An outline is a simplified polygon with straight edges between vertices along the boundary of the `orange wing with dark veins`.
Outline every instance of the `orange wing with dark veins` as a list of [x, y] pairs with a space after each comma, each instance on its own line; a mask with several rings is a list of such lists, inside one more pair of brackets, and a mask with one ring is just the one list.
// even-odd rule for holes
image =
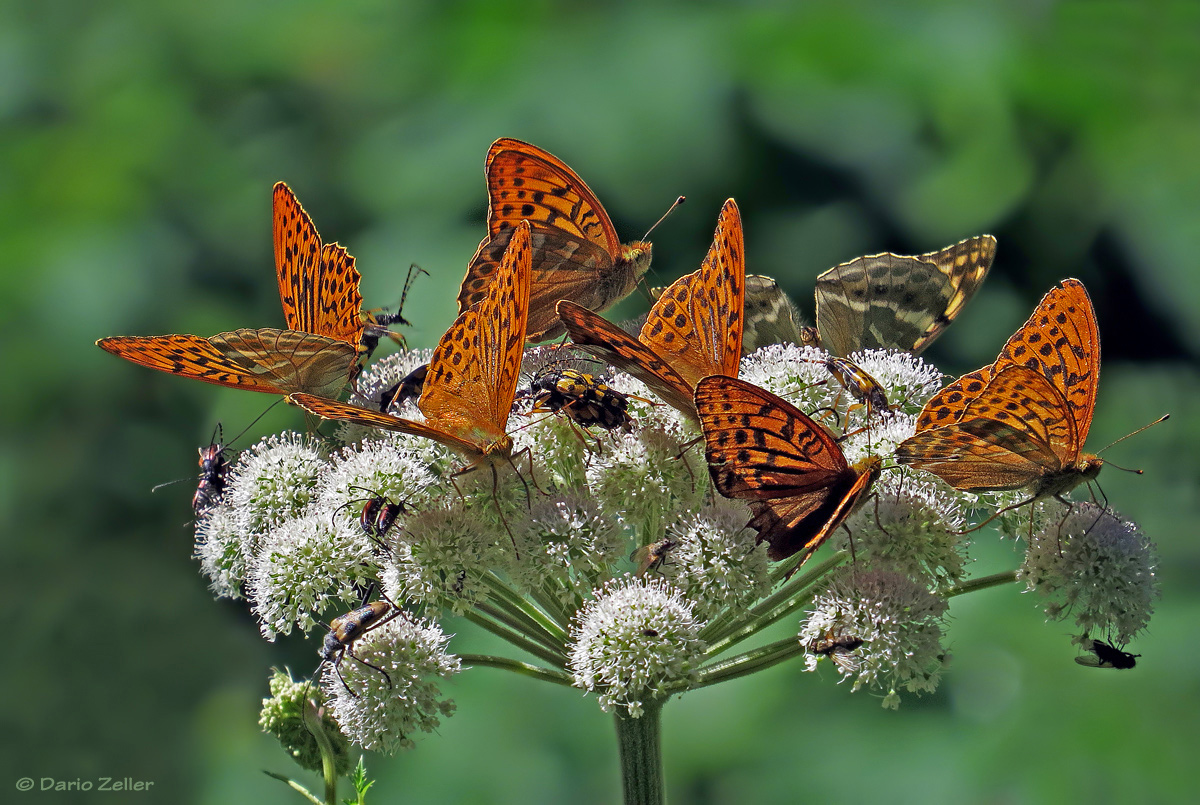
[[836, 441], [819, 425], [780, 397], [749, 383], [726, 376], [711, 376], [700, 381], [695, 391], [695, 402], [706, 443], [706, 457], [715, 486], [723, 496], [749, 501], [754, 515], [748, 526], [758, 530], [760, 540], [770, 543], [769, 557], [776, 561], [800, 552], [810, 555], [850, 514], [867, 493], [879, 471], [880, 461], [874, 457], [859, 467], [850, 467]]
[[524, 219], [532, 224], [531, 292], [527, 328], [529, 341], [543, 341], [563, 333], [554, 308], [558, 301], [566, 298], [594, 311], [604, 310], [631, 293], [650, 263], [650, 243], [636, 242], [627, 246], [621, 245], [609, 216], [586, 184], [565, 163], [538, 147], [508, 137], [496, 141], [489, 150], [485, 170], [489, 198], [488, 235], [480, 244], [461, 285], [458, 299], [460, 314], [481, 300], [497, 269], [514, 227]]
[[461, 314], [435, 348], [418, 405], [430, 423], [466, 439], [494, 441], [504, 436], [518, 381], [528, 313], [531, 251], [529, 222], [521, 222], [515, 229], [497, 274], [479, 303]]
[[636, 339], [583, 307], [566, 300], [556, 309], [573, 342], [646, 383], [661, 399], [690, 417], [694, 417], [693, 387], [703, 377], [715, 374], [737, 375], [741, 354], [745, 283], [744, 245], [740, 213], [732, 198], [723, 206], [712, 244], [700, 269], [677, 280], [662, 293], [650, 312]]
[[528, 223], [522, 222], [515, 230], [497, 276], [481, 303], [460, 315], [438, 343], [428, 368], [418, 406], [426, 417], [425, 424], [376, 411], [305, 394], [292, 394], [288, 401], [319, 416], [429, 438], [458, 451], [474, 463], [491, 454], [508, 454], [512, 441], [505, 431], [519, 376], [528, 303], [530, 243]]
[[273, 231], [279, 292], [288, 328], [334, 338], [358, 346], [362, 333], [360, 278], [353, 257], [337, 244], [323, 244], [311, 219], [287, 185], [279, 181], [273, 190]]

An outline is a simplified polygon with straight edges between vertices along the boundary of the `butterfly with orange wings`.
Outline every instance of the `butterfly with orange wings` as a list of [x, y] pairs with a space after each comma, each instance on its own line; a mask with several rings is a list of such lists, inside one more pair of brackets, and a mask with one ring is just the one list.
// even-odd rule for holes
[[538, 342], [561, 336], [565, 332], [554, 309], [557, 302], [566, 298], [591, 311], [604, 311], [631, 293], [651, 263], [651, 243], [642, 241], [622, 245], [610, 217], [587, 185], [562, 161], [534, 145], [506, 137], [493, 142], [486, 159], [485, 173], [489, 198], [488, 232], [469, 264], [458, 295], [460, 314], [483, 299], [515, 227], [524, 219], [532, 225], [532, 270], [527, 341]]
[[364, 340], [377, 342], [381, 327], [363, 320], [360, 276], [353, 257], [337, 243], [323, 244], [311, 220], [287, 185], [280, 181], [273, 189], [274, 245], [279, 292], [288, 329], [241, 329], [205, 338], [189, 334], [105, 338], [96, 342], [102, 349], [130, 361], [157, 370], [233, 388], [278, 394], [302, 391], [333, 397], [359, 372], [368, 350]]
[[560, 301], [556, 310], [575, 344], [642, 380], [664, 401], [694, 420], [693, 388], [702, 377], [715, 374], [737, 376], [741, 354], [745, 273], [742, 223], [736, 203], [730, 198], [723, 206], [712, 244], [700, 269], [677, 280], [658, 299], [636, 338], [573, 301]]
[[896, 447], [896, 461], [930, 471], [957, 489], [974, 492], [1028, 488], [1033, 498], [1060, 497], [1077, 485], [1096, 478], [1104, 462], [1097, 456], [1081, 452], [1093, 417], [1100, 366], [1100, 342], [1094, 310], [1083, 284], [1070, 278], [1047, 292], [1027, 322], [1008, 340], [995, 363], [952, 382], [928, 401], [917, 420], [916, 433]]
[[479, 302], [459, 315], [435, 348], [417, 405], [427, 420], [423, 423], [305, 393], [291, 394], [288, 401], [324, 418], [400, 432], [434, 440], [462, 454], [469, 462], [468, 469], [486, 465], [494, 469], [497, 461], [511, 461], [513, 442], [506, 429], [519, 378], [528, 310], [531, 255], [531, 227], [526, 221], [516, 225], [493, 281]]
[[851, 466], [830, 433], [794, 406], [770, 392], [742, 380], [719, 375], [703, 378], [695, 390], [695, 403], [706, 444], [706, 458], [715, 487], [723, 496], [749, 503], [753, 516], [748, 524], [769, 544], [768, 557], [776, 561], [802, 554], [793, 572], [865, 501], [883, 466], [880, 458], [871, 455]]

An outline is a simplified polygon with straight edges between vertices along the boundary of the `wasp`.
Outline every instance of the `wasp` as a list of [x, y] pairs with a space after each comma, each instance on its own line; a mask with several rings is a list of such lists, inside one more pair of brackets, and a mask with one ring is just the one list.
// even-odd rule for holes
[[424, 382], [428, 372], [428, 364], [421, 364], [397, 383], [384, 391], [381, 395], [379, 410], [385, 414], [394, 406], [399, 408], [408, 400], [418, 401], [423, 391]]
[[844, 671], [851, 672], [855, 670], [857, 663], [850, 655], [863, 645], [865, 641], [858, 637], [850, 635], [837, 635], [830, 629], [824, 636], [814, 639], [808, 643], [806, 647], [809, 652], [819, 655], [829, 657], [832, 662]]

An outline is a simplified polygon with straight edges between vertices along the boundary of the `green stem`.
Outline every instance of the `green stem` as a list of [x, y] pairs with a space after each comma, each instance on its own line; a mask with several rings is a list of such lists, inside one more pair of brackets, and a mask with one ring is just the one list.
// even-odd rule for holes
[[532, 604], [492, 572], [483, 575], [484, 581], [497, 604], [504, 603], [513, 611], [518, 613], [547, 636], [548, 641], [542, 641], [552, 648], [560, 648], [566, 642], [566, 630], [547, 613]]
[[482, 603], [476, 605], [479, 612], [469, 610], [465, 615], [469, 620], [516, 646], [556, 667], [564, 667], [565, 659], [561, 650], [553, 651], [532, 641], [518, 628], [506, 622], [504, 613], [495, 610]]
[[293, 780], [283, 775], [268, 771], [263, 769], [263, 773], [272, 778], [283, 782], [303, 796], [308, 800], [316, 805], [322, 805], [322, 801], [313, 795], [301, 785]]
[[621, 768], [624, 805], [663, 805], [665, 800], [661, 745], [661, 711], [665, 699], [652, 699], [644, 703], [640, 718], [631, 718], [627, 711], [618, 707], [615, 718]]
[[317, 744], [321, 755], [323, 776], [325, 791], [325, 801], [327, 805], [337, 805], [337, 775], [333, 747], [324, 729], [322, 711], [311, 699], [305, 698], [302, 708], [303, 717], [305, 725], [313, 736]]
[[1006, 571], [988, 576], [973, 579], [949, 589], [942, 594], [945, 599], [987, 588], [1017, 582], [1017, 571]]
[[847, 555], [844, 551], [838, 553], [790, 583], [752, 608], [743, 612], [742, 616], [724, 629], [725, 633], [719, 637], [707, 628], [701, 632], [701, 639], [705, 639], [706, 634], [710, 634], [708, 656], [715, 657], [807, 604], [812, 598], [812, 587], [829, 572], [843, 562]]
[[789, 638], [753, 650], [709, 666], [700, 670], [698, 681], [687, 688], [696, 689], [750, 674], [782, 662], [804, 652], [804, 648], [796, 638]]
[[465, 654], [458, 656], [463, 663], [473, 666], [483, 666], [499, 668], [535, 678], [569, 687], [573, 686], [572, 677], [564, 672], [554, 669], [548, 669], [508, 658], [491, 655]]

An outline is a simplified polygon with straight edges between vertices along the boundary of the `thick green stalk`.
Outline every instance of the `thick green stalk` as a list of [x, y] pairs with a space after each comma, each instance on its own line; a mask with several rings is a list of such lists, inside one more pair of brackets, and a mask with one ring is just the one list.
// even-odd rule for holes
[[644, 708], [639, 718], [631, 718], [625, 710], [618, 708], [615, 717], [622, 777], [623, 799], [624, 805], [663, 805], [665, 798], [661, 745], [661, 715], [664, 699], [653, 699], [642, 704]]
[[519, 628], [504, 621], [502, 613], [496, 612], [482, 604], [477, 604], [477, 611], [469, 611], [463, 616], [519, 648], [557, 667], [564, 667], [565, 657], [561, 651], [550, 650], [529, 639]]

